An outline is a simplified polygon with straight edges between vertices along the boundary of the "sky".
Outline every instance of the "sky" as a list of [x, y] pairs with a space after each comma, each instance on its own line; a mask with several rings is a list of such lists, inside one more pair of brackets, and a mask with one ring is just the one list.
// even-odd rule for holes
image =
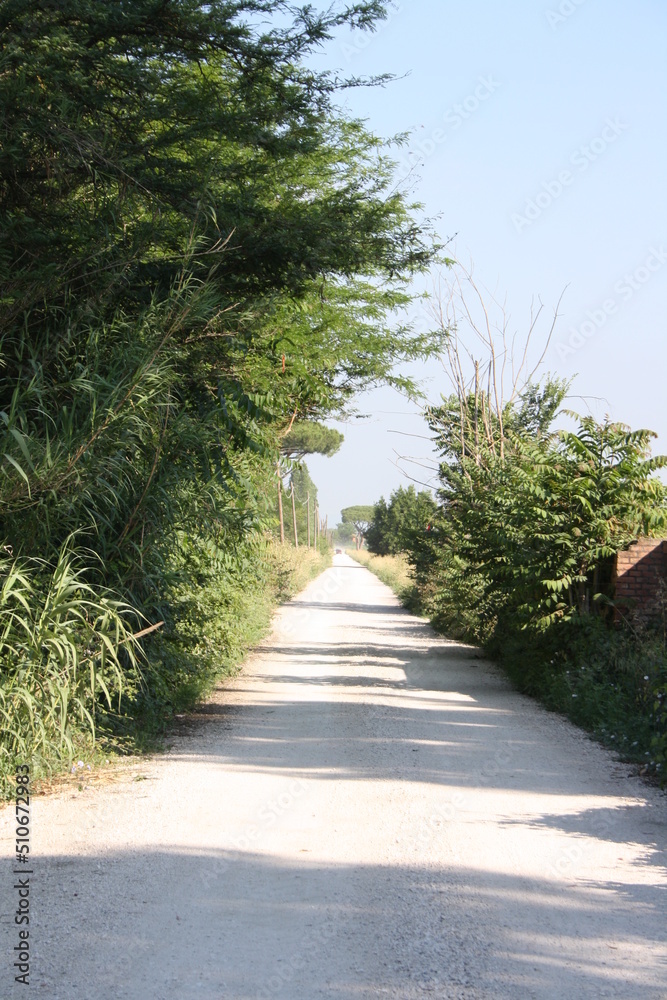
[[[667, 365], [667, 195], [664, 182], [667, 163], [667, 4], [662, 0], [636, 0], [632, 5], [614, 0], [467, 0], [399, 0], [375, 33], [346, 32], [330, 42], [317, 64], [351, 75], [394, 74], [397, 78], [385, 87], [345, 91], [345, 107], [385, 138], [409, 130], [408, 146], [397, 152], [400, 177], [412, 169], [405, 183], [456, 258], [473, 266], [476, 281], [498, 300], [506, 299], [512, 329], [521, 335], [528, 326], [532, 302], [542, 301], [548, 322], [564, 292], [544, 371], [574, 378], [568, 407], [657, 431], [654, 453], [667, 452], [667, 408], [663, 399]], [[343, 506], [373, 502], [412, 480], [434, 486], [435, 458], [419, 406], [385, 387], [359, 396], [357, 407], [365, 417], [340, 425], [346, 442], [334, 458], [310, 457], [307, 464], [317, 485], [321, 510], [334, 525]], [[429, 403], [448, 390], [442, 365], [435, 359], [414, 369]], [[421, 307], [414, 322], [427, 329], [430, 319]]]

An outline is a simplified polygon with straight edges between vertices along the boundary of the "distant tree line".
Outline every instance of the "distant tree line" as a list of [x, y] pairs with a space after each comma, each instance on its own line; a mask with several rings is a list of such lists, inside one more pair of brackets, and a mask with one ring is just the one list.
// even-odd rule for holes
[[433, 523], [438, 507], [433, 495], [426, 491], [417, 492], [412, 484], [406, 488], [400, 487], [391, 494], [389, 502], [382, 498], [374, 505], [370, 522], [366, 534], [366, 541], [369, 552], [379, 555], [393, 555], [413, 551], [433, 528]]

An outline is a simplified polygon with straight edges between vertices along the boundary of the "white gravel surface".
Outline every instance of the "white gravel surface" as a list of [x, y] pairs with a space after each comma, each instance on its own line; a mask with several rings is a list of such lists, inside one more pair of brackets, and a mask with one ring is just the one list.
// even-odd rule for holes
[[[512, 691], [499, 673], [468, 648], [436, 636], [427, 624], [403, 611], [389, 589], [346, 556], [337, 556], [334, 566], [276, 615], [275, 630], [233, 679], [173, 737], [171, 752], [145, 762], [143, 779], [34, 799], [30, 996], [46, 1000], [369, 1000], [377, 997], [412, 998], [667, 998], [665, 885], [666, 798], [566, 722]], [[27, 996], [27, 988], [13, 983], [12, 814], [0, 814], [4, 889], [1, 997]]]

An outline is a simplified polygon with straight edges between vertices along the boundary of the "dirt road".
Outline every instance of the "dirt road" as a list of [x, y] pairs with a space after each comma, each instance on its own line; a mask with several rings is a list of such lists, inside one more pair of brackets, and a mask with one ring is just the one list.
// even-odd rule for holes
[[[277, 616], [273, 635], [174, 739], [171, 753], [145, 764], [145, 779], [34, 800], [34, 870], [31, 908], [31, 995], [46, 1000], [369, 1000], [377, 997], [412, 998], [667, 998], [666, 864], [667, 801], [571, 726], [516, 693], [469, 649], [435, 636], [426, 624], [403, 611], [389, 590], [345, 555]], [[4, 906], [2, 997], [26, 996], [10, 968], [16, 930]], [[11, 896], [10, 812], [2, 813], [3, 885]]]

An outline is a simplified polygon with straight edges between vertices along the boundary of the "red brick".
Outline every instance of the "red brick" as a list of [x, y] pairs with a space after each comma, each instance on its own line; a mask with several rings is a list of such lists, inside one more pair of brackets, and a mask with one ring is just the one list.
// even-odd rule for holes
[[661, 581], [667, 581], [667, 539], [647, 539], [640, 539], [627, 550], [618, 554], [615, 561], [614, 573], [615, 583], [615, 599], [620, 602], [628, 602], [640, 609], [650, 604], [656, 597], [659, 590]]

